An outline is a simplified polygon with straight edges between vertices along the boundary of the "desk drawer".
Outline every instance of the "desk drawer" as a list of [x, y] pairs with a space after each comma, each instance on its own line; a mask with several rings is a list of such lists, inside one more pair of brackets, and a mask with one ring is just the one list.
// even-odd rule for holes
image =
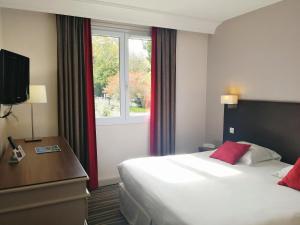
[[84, 199], [88, 197], [88, 193], [86, 191], [86, 180], [67, 180], [65, 181], [36, 185], [25, 187], [13, 189], [8, 189], [0, 192], [0, 196], [1, 200], [0, 205], [0, 216], [4, 213], [32, 208], [40, 207], [46, 205], [56, 204], [62, 202], [70, 201], [80, 199]]

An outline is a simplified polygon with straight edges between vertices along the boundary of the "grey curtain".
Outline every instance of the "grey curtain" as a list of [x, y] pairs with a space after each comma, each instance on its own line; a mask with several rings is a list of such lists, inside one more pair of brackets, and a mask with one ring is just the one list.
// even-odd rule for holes
[[57, 15], [57, 28], [58, 72], [58, 113], [59, 135], [65, 138], [73, 149], [83, 166], [87, 169], [87, 155], [86, 150], [87, 142], [85, 134], [86, 134], [86, 125], [85, 120], [86, 116], [85, 103], [86, 99], [84, 63], [83, 26], [84, 19], [82, 18], [59, 15]]
[[156, 50], [156, 66], [155, 93], [155, 98], [154, 102], [155, 106], [155, 133], [154, 131], [157, 155], [164, 155], [175, 154], [175, 136], [176, 114], [176, 51], [177, 31], [172, 29], [156, 28]]

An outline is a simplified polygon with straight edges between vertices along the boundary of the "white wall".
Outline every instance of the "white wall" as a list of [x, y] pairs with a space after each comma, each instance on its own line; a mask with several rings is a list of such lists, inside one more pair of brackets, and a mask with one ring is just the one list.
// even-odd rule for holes
[[230, 20], [221, 25], [217, 30], [215, 35], [210, 36], [208, 50], [208, 74], [207, 97], [207, 115], [206, 140], [212, 142], [219, 142], [222, 140], [223, 118], [223, 107], [220, 103], [220, 95], [226, 92], [232, 87], [240, 90], [242, 98], [247, 99], [275, 100], [290, 101], [300, 101], [300, 68], [299, 64], [300, 54], [300, 28], [299, 24], [300, 18], [300, 0], [287, 0], [276, 4]]
[[[136, 2], [133, 7], [130, 7], [131, 4], [126, 5], [125, 1], [121, 1], [117, 4], [112, 1], [101, 1], [59, 0], [8, 0], [1, 0], [0, 5], [3, 7], [37, 11], [49, 13], [68, 15], [74, 16], [91, 18], [99, 20], [120, 23], [124, 23], [136, 25], [162, 27], [205, 33], [213, 33], [218, 25], [226, 18], [237, 15], [251, 9], [264, 6], [264, 5], [278, 0], [264, 0], [265, 2], [257, 4], [247, 4], [247, 7], [242, 7], [245, 9], [240, 11], [239, 7], [234, 7], [233, 11], [224, 10], [225, 13], [220, 16], [220, 13], [210, 12], [215, 11], [206, 4], [202, 4], [201, 11], [205, 13], [208, 17], [195, 15], [195, 9], [193, 9], [193, 13], [183, 13], [186, 15], [181, 15], [181, 13], [174, 13], [161, 12], [163, 5], [168, 8], [171, 1], [159, 1], [158, 10], [154, 10], [146, 7], [145, 6], [142, 1], [132, 1], [132, 3]], [[175, 10], [181, 6], [170, 6]], [[143, 5], [141, 8], [135, 6]]]
[[[196, 152], [198, 147], [204, 143], [205, 129], [205, 113], [206, 91], [207, 46], [207, 35], [198, 34], [189, 32], [178, 31], [177, 48], [177, 91], [176, 96], [177, 100], [176, 113], [176, 153], [187, 153]], [[117, 165], [127, 159], [148, 156], [149, 148], [149, 124], [143, 124], [115, 125], [97, 126], [98, 159], [99, 179], [100, 186], [116, 181], [118, 177]]]
[[123, 161], [127, 159], [147, 156], [149, 151], [149, 125], [146, 123], [140, 123], [136, 124], [110, 125], [97, 126], [97, 138], [98, 160], [98, 166], [99, 184], [104, 185], [114, 183], [119, 177], [117, 169], [117, 165]]
[[[57, 122], [57, 67], [56, 24], [55, 15], [7, 9], [2, 9], [3, 48], [24, 55], [30, 58], [30, 84], [45, 84], [47, 89], [48, 104], [38, 104], [34, 105], [34, 109], [35, 131], [37, 136], [50, 136], [57, 135]], [[8, 134], [16, 138], [31, 137], [30, 104], [22, 104], [20, 105], [14, 106], [13, 111], [18, 120], [14, 119], [13, 117], [9, 117], [8, 126]]]

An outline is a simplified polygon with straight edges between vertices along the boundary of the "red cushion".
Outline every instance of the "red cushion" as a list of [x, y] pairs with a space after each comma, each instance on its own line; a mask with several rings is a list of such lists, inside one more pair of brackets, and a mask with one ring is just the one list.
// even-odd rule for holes
[[212, 154], [209, 156], [212, 158], [218, 159], [223, 161], [234, 165], [249, 149], [251, 145], [245, 144], [236, 143], [236, 142], [227, 141], [222, 145]]
[[277, 183], [280, 185], [287, 186], [294, 189], [299, 190], [300, 190], [300, 159], [299, 157], [296, 163], [286, 176], [280, 181]]

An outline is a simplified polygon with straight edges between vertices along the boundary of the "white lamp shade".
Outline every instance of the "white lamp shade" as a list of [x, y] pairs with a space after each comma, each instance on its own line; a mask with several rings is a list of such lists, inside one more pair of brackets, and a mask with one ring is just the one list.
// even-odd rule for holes
[[30, 97], [28, 101], [28, 103], [47, 103], [46, 86], [44, 85], [30, 85], [29, 92], [30, 90]]
[[234, 105], [238, 103], [238, 96], [236, 95], [222, 95], [221, 98], [221, 104], [227, 104], [231, 105], [234, 104]]

